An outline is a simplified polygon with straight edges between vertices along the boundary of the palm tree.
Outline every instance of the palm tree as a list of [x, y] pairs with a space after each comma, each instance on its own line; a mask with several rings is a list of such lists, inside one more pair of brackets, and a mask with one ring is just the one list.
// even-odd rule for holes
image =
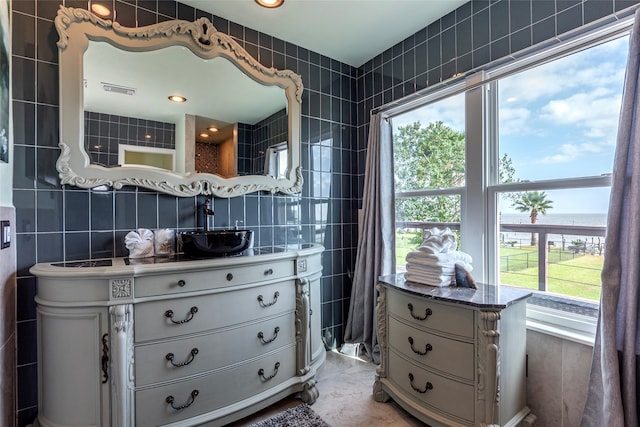
[[[547, 210], [553, 208], [551, 200], [547, 200], [547, 195], [545, 192], [535, 191], [525, 193], [517, 200], [513, 203], [516, 209], [521, 212], [529, 212], [531, 221], [531, 224], [537, 224], [538, 214], [545, 215]], [[536, 246], [536, 233], [531, 233], [531, 246]]]

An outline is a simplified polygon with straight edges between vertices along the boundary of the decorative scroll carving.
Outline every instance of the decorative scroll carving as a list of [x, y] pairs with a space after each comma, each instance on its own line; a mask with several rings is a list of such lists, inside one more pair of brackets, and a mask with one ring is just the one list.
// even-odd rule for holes
[[254, 58], [237, 42], [230, 36], [217, 30], [209, 20], [203, 17], [193, 22], [178, 20], [165, 21], [154, 25], [132, 28], [123, 27], [119, 23], [103, 19], [87, 10], [61, 6], [55, 19], [55, 25], [60, 38], [56, 45], [61, 49], [67, 48], [69, 41], [68, 29], [73, 23], [87, 21], [105, 29], [112, 29], [117, 34], [132, 39], [141, 39], [166, 38], [175, 35], [189, 35], [195, 45], [205, 52], [220, 50], [230, 57], [248, 66], [252, 69], [269, 77], [282, 77], [290, 79], [294, 82], [296, 87], [295, 96], [298, 102], [302, 101], [303, 86], [301, 77], [297, 74], [290, 70], [279, 70], [272, 67], [268, 68], [263, 65]]
[[108, 179], [100, 177], [88, 178], [77, 174], [70, 166], [71, 150], [67, 144], [62, 142], [58, 144], [62, 152], [56, 162], [56, 166], [59, 173], [61, 184], [67, 184], [83, 188], [92, 188], [103, 185], [109, 186], [115, 189], [120, 189], [127, 185], [143, 187], [176, 196], [187, 197], [201, 194], [222, 197], [230, 197], [260, 191], [278, 192], [291, 195], [300, 193], [304, 182], [300, 166], [296, 169], [296, 180], [292, 186], [282, 187], [268, 183], [253, 183], [230, 185], [225, 183], [215, 184], [214, 180], [221, 179], [217, 177], [191, 181], [187, 184], [174, 183], [152, 179], [133, 177], [126, 177], [114, 179]]
[[386, 288], [380, 283], [376, 285], [378, 293], [376, 308], [376, 327], [379, 347], [382, 356], [380, 365], [376, 369], [376, 373], [378, 377], [387, 378], [387, 361], [388, 357], [387, 352], [387, 344], [388, 340], [387, 335], [387, 323]]
[[478, 389], [478, 409], [482, 426], [488, 426], [499, 425], [500, 381], [499, 377], [500, 369], [500, 360], [499, 341], [500, 333], [498, 327], [498, 323], [501, 317], [500, 312], [488, 311], [480, 311], [479, 334], [478, 357], [478, 374], [479, 378]]
[[126, 304], [122, 305], [111, 306], [109, 310], [111, 323], [111, 406], [112, 410], [111, 423], [112, 427], [134, 427], [134, 379], [133, 330], [132, 305]]
[[376, 328], [378, 340], [378, 344], [380, 348], [381, 358], [381, 363], [376, 369], [375, 378], [373, 388], [373, 396], [375, 401], [380, 402], [387, 402], [391, 397], [384, 391], [379, 379], [387, 377], [388, 351], [387, 322], [386, 289], [382, 284], [378, 283], [376, 287], [378, 294], [376, 308]]
[[130, 278], [126, 279], [110, 279], [111, 297], [113, 299], [130, 298], [134, 295], [132, 293], [133, 283], [133, 279]]
[[309, 280], [306, 278], [296, 279], [296, 305], [295, 318], [296, 331], [297, 371], [297, 375], [302, 376], [306, 374], [310, 371], [309, 362], [310, 364], [310, 356], [308, 346], [306, 344], [310, 318], [309, 289]]

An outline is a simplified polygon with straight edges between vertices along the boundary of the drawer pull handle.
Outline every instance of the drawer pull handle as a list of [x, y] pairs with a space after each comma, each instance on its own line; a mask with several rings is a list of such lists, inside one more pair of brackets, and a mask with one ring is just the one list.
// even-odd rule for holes
[[431, 315], [432, 315], [432, 311], [430, 308], [426, 308], [424, 317], [422, 317], [418, 316], [413, 313], [413, 305], [410, 303], [408, 303], [408, 308], [410, 311], [411, 316], [415, 319], [420, 321], [425, 320]]
[[420, 389], [415, 386], [414, 387], [413, 380], [414, 382], [414, 377], [412, 373], [408, 373], [409, 378], [411, 387], [417, 392], [423, 394], [427, 392], [428, 391], [433, 389], [433, 387], [432, 383], [428, 382], [427, 381], [424, 389]]
[[272, 275], [273, 273], [273, 269], [269, 268], [268, 270], [265, 270], [264, 275], [267, 276]]
[[102, 384], [106, 384], [109, 378], [109, 345], [108, 347], [109, 341], [109, 337], [108, 333], [104, 333], [102, 337], [102, 355], [101, 359], [102, 369], [103, 380], [101, 382]]
[[415, 354], [423, 356], [427, 354], [428, 352], [433, 350], [431, 344], [427, 343], [425, 346], [425, 351], [423, 352], [419, 351], [421, 350], [416, 350], [413, 346], [414, 342], [413, 338], [409, 335], [408, 340], [409, 342], [412, 350]]
[[262, 369], [262, 368], [258, 370], [258, 374], [264, 382], [268, 381], [272, 379], [277, 375], [279, 367], [280, 367], [280, 362], [276, 362], [275, 366], [274, 367], [274, 373], [267, 377], [265, 377], [264, 373], [264, 369]]
[[265, 307], [273, 306], [276, 303], [279, 296], [279, 292], [277, 290], [274, 294], [273, 301], [268, 303], [264, 303], [264, 297], [261, 295], [260, 294], [257, 298], [260, 305], [260, 306]]
[[276, 339], [280, 329], [279, 327], [275, 327], [274, 331], [274, 335], [272, 338], [268, 339], [264, 339], [264, 335], [262, 331], [260, 331], [257, 335], [257, 336], [263, 344], [266, 344], [272, 342]]
[[177, 282], [177, 286], [182, 287], [183, 287], [187, 284], [186, 283], [185, 281], [181, 279], [182, 280], [180, 280]]
[[232, 281], [233, 279], [233, 274], [229, 273], [226, 276], [226, 280], [228, 281]]
[[174, 362], [174, 357], [175, 357], [173, 353], [168, 353], [165, 357], [171, 364], [172, 366], [176, 367], [180, 367], [188, 365], [194, 360], [199, 351], [197, 348], [193, 348], [190, 352], [190, 355], [188, 359], [184, 362], [177, 362], [179, 363]]
[[173, 310], [167, 310], [164, 314], [166, 318], [170, 319], [170, 321], [174, 324], [182, 324], [186, 323], [190, 321], [194, 318], [194, 315], [198, 312], [198, 308], [194, 305], [189, 311], [189, 313], [185, 319], [177, 321], [172, 318], [174, 314]]
[[175, 410], [181, 410], [187, 408], [193, 404], [195, 400], [199, 393], [200, 392], [196, 389], [195, 389], [191, 392], [190, 396], [190, 400], [186, 403], [182, 405], [176, 406], [174, 406], [174, 397], [170, 395], [164, 400]]

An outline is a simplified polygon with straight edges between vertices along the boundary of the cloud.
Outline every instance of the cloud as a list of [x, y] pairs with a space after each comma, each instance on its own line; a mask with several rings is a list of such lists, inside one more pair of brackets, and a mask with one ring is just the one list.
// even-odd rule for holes
[[605, 151], [602, 144], [587, 142], [588, 143], [574, 144], [562, 144], [559, 148], [558, 153], [542, 158], [535, 163], [544, 164], [568, 163], [588, 153], [601, 153]]

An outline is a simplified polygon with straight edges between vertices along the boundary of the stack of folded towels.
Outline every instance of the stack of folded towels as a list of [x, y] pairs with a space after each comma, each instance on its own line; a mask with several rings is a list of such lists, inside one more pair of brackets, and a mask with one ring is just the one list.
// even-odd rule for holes
[[467, 273], [472, 270], [471, 261], [471, 256], [463, 252], [457, 251], [456, 237], [449, 228], [443, 229], [434, 228], [424, 231], [423, 244], [415, 250], [407, 254], [405, 280], [432, 286], [442, 287], [456, 284], [456, 265]]

